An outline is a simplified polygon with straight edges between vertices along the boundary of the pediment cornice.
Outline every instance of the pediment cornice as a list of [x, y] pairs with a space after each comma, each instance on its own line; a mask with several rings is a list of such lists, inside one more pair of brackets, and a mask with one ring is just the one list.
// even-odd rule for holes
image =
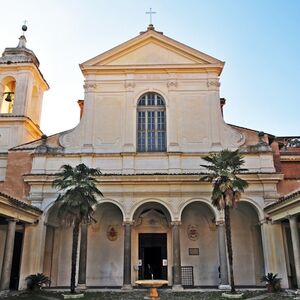
[[153, 30], [149, 30], [144, 33], [101, 54], [81, 64], [80, 68], [85, 75], [90, 74], [104, 73], [148, 72], [177, 72], [211, 72], [220, 74], [224, 66], [224, 62], [179, 42]]

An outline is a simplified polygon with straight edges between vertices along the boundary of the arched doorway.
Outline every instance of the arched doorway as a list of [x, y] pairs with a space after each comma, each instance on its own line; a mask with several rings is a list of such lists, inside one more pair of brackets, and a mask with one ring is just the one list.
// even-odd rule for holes
[[240, 286], [258, 286], [262, 285], [261, 280], [262, 275], [264, 275], [264, 264], [261, 233], [260, 225], [258, 215], [255, 207], [251, 204], [245, 201], [238, 202], [237, 209], [232, 209], [231, 218], [232, 233], [233, 255], [235, 283]]
[[161, 204], [156, 202], [147, 202], [137, 208], [133, 216], [134, 225], [132, 229], [133, 257], [134, 270], [133, 277], [133, 281], [140, 279], [152, 279], [152, 275], [154, 279], [160, 279], [171, 280], [172, 269], [171, 268], [172, 255], [171, 251], [172, 240], [170, 224], [171, 220], [170, 214], [167, 208]]
[[197, 201], [189, 204], [185, 207], [182, 213], [181, 220], [182, 222], [180, 235], [181, 253], [181, 260], [182, 266], [193, 266], [194, 282], [194, 286], [217, 286], [219, 283], [219, 274], [218, 269], [219, 265], [218, 258], [218, 238], [214, 211], [206, 203]]

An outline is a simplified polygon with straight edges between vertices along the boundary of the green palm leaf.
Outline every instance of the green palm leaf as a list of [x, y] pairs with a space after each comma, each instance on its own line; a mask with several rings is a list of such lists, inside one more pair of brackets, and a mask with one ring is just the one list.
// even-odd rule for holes
[[53, 182], [53, 186], [60, 192], [55, 202], [58, 207], [58, 216], [62, 223], [73, 226], [72, 258], [71, 269], [71, 280], [70, 285], [72, 293], [75, 293], [76, 263], [77, 259], [78, 236], [81, 223], [88, 223], [95, 221], [92, 216], [97, 202], [96, 195], [103, 196], [102, 192], [97, 187], [97, 182], [96, 177], [102, 174], [99, 169], [89, 168], [84, 164], [80, 164], [75, 167], [68, 165], [64, 165], [61, 167], [61, 171], [55, 174], [56, 178]]
[[208, 164], [202, 165], [209, 173], [200, 178], [201, 181], [212, 183], [212, 192], [211, 197], [212, 205], [216, 207], [219, 210], [224, 210], [225, 220], [226, 238], [229, 266], [230, 266], [231, 292], [235, 294], [235, 289], [233, 271], [233, 260], [231, 236], [230, 213], [230, 208], [235, 207], [245, 189], [248, 185], [247, 181], [240, 178], [236, 175], [247, 170], [248, 169], [242, 168], [244, 161], [238, 150], [232, 151], [224, 150], [218, 153], [213, 153], [202, 158]]

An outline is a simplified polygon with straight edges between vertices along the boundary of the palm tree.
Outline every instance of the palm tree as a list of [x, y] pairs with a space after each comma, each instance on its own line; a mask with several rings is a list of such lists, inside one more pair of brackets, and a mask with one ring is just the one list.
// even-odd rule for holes
[[236, 203], [240, 200], [241, 194], [248, 185], [247, 181], [243, 180], [236, 175], [243, 171], [247, 171], [247, 169], [242, 168], [244, 161], [238, 149], [235, 151], [223, 150], [221, 152], [212, 154], [202, 158], [210, 164], [206, 165], [201, 165], [209, 171], [209, 175], [202, 176], [200, 180], [210, 182], [212, 183], [213, 188], [211, 197], [212, 203], [218, 210], [224, 210], [227, 248], [230, 271], [231, 287], [231, 293], [236, 293], [234, 281], [233, 268], [233, 256], [231, 234], [231, 229], [230, 210], [232, 207], [236, 207]]
[[71, 267], [71, 278], [70, 285], [71, 293], [75, 293], [75, 284], [76, 268], [77, 254], [79, 230], [81, 224], [84, 223], [88, 224], [95, 219], [91, 218], [94, 211], [94, 206], [97, 204], [96, 195], [103, 196], [100, 190], [96, 187], [96, 181], [95, 177], [101, 174], [99, 169], [90, 168], [82, 163], [73, 168], [71, 165], [64, 165], [61, 167], [62, 171], [55, 174], [56, 178], [53, 182], [53, 186], [57, 188], [60, 192], [55, 202], [59, 206], [58, 215], [59, 219], [66, 225], [73, 226], [72, 252]]

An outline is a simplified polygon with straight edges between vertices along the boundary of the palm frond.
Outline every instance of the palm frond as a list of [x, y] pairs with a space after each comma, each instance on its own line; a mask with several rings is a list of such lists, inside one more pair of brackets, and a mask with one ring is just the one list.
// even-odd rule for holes
[[241, 193], [248, 187], [248, 182], [238, 177], [237, 174], [248, 170], [242, 167], [245, 162], [239, 151], [239, 150], [232, 151], [225, 149], [218, 153], [213, 153], [208, 156], [201, 158], [209, 164], [204, 165], [202, 164], [201, 166], [207, 169], [209, 174], [205, 175], [200, 178], [201, 181], [211, 182], [213, 186], [212, 197], [211, 195], [212, 204], [218, 209], [222, 209], [226, 206], [234, 207], [241, 197]]
[[53, 182], [53, 186], [57, 188], [60, 192], [55, 202], [59, 204], [58, 218], [66, 225], [72, 225], [76, 222], [90, 223], [93, 220], [92, 215], [94, 211], [94, 208], [97, 203], [96, 195], [103, 196], [102, 192], [97, 188], [96, 184], [97, 182], [95, 177], [101, 175], [100, 169], [89, 168], [84, 164], [80, 164], [72, 168], [70, 165], [64, 165], [61, 167], [61, 171], [55, 174], [56, 178]]

